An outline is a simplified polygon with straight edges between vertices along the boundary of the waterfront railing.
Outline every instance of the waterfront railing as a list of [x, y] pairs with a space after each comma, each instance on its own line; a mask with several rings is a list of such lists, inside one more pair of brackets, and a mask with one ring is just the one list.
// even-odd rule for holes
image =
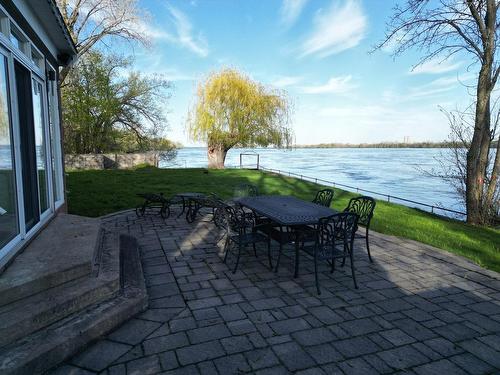
[[[444, 214], [447, 216], [451, 216], [450, 214], [460, 217], [465, 217], [466, 213], [460, 211], [420, 202], [409, 199], [383, 193], [377, 192], [371, 190], [331, 181], [319, 178], [307, 176], [305, 175], [283, 170], [265, 167], [259, 164], [257, 169], [268, 172], [279, 174], [284, 176], [293, 177], [306, 181], [317, 183], [334, 187], [339, 187], [352, 192], [372, 194], [383, 198], [389, 202], [393, 202], [395, 203], [400, 202], [407, 206], [410, 204], [418, 205], [420, 207], [425, 207], [429, 212], [437, 214]], [[240, 165], [240, 167], [245, 168], [244, 166]]]

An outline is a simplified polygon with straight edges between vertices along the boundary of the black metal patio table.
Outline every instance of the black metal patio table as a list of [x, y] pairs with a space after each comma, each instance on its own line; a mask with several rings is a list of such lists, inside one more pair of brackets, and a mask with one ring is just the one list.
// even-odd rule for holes
[[[306, 201], [290, 196], [273, 196], [263, 196], [236, 198], [234, 201], [241, 205], [250, 209], [260, 215], [268, 218], [278, 225], [291, 228], [306, 225], [313, 225], [318, 223], [319, 219], [330, 216], [338, 212], [330, 208]], [[299, 243], [295, 239], [295, 272], [294, 277], [298, 276]]]

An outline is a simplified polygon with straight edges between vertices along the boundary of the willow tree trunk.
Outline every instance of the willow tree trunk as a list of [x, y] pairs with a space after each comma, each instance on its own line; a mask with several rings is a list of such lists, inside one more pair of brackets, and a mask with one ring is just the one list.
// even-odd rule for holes
[[225, 160], [227, 153], [228, 150], [226, 149], [221, 145], [208, 145], [207, 153], [208, 155], [208, 168], [221, 169], [225, 168], [224, 167]]

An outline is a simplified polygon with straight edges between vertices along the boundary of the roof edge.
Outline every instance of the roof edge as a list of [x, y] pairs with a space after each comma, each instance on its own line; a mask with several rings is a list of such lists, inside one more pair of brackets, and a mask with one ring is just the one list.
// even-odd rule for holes
[[47, 1], [51, 7], [53, 13], [61, 30], [63, 33], [66, 40], [67, 41], [71, 51], [73, 52], [73, 57], [77, 55], [78, 51], [75, 43], [72, 37], [71, 36], [63, 17], [60, 10], [55, 1], [56, 0], [47, 0]]

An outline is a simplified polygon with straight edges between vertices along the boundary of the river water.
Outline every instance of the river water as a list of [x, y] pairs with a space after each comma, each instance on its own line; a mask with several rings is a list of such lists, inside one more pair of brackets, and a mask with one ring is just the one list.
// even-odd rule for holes
[[[464, 207], [452, 186], [442, 179], [424, 174], [422, 170], [440, 169], [438, 160], [443, 158], [444, 149], [405, 149], [329, 148], [308, 148], [289, 150], [267, 149], [231, 149], [227, 156], [226, 165], [234, 167], [239, 166], [240, 153], [254, 154], [243, 158], [244, 165], [248, 167], [256, 167], [256, 155], [259, 154], [261, 166], [334, 182], [420, 202], [460, 211], [464, 211]], [[206, 148], [181, 148], [175, 160], [160, 166], [164, 168], [191, 168], [207, 166]], [[10, 158], [9, 151], [5, 146], [0, 146], [0, 169], [10, 168]], [[391, 199], [392, 201], [428, 210], [429, 208], [411, 203]], [[436, 209], [436, 213], [445, 214], [445, 212]], [[384, 198], [370, 193], [376, 198]], [[447, 214], [459, 218], [463, 217]]]
[[[260, 155], [260, 166], [286, 171], [360, 188], [428, 204], [460, 211], [464, 211], [464, 207], [452, 186], [440, 178], [430, 176], [421, 170], [440, 169], [439, 160], [443, 160], [443, 154], [448, 151], [444, 149], [419, 149], [403, 148], [399, 149], [391, 148], [382, 149], [378, 148], [309, 148], [289, 150], [267, 149], [232, 149], [227, 153], [226, 166], [239, 166], [240, 153], [248, 153], [255, 154], [243, 157], [243, 164], [249, 167], [256, 167], [256, 154]], [[207, 167], [206, 148], [194, 148], [181, 148], [174, 162], [165, 163], [160, 167], [169, 168], [184, 168]], [[411, 203], [396, 200], [391, 198], [391, 201], [429, 210], [428, 208]], [[445, 214], [445, 212], [436, 209], [436, 213]]]

